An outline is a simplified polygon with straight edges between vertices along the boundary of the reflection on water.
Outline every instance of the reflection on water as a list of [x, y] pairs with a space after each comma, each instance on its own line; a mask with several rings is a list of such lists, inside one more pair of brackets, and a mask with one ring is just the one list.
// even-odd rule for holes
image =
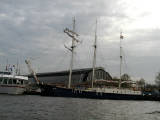
[[160, 118], [160, 102], [144, 101], [126, 101], [106, 100], [83, 99], [74, 98], [52, 97], [30, 96], [16, 96], [4, 95], [0, 95], [0, 120], [54, 120], [159, 120]]
[[154, 112], [146, 113], [147, 114], [159, 114], [160, 116], [160, 111], [152, 111]]

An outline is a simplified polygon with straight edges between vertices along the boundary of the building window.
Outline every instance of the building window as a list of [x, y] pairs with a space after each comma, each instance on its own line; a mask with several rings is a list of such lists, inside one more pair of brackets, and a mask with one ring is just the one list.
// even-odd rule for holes
[[106, 74], [106, 78], [108, 81], [108, 74]]
[[82, 82], [82, 74], [80, 74], [80, 78], [78, 82], [80, 82], [78, 83]]
[[99, 71], [97, 71], [97, 79], [99, 79]]
[[101, 70], [100, 75], [100, 79], [103, 79], [103, 72]]
[[99, 80], [101, 77], [101, 71], [99, 71]]
[[105, 72], [103, 72], [103, 79], [105, 79]]
[[87, 78], [88, 80], [89, 82], [90, 80], [90, 73]]

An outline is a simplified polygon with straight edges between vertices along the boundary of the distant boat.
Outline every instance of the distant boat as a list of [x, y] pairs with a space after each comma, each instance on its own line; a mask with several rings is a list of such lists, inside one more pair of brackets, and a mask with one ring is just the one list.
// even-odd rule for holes
[[7, 72], [0, 72], [0, 94], [23, 94], [25, 92], [26, 88], [26, 87], [28, 84], [28, 77], [20, 75], [15, 75], [11, 72], [5, 71]]

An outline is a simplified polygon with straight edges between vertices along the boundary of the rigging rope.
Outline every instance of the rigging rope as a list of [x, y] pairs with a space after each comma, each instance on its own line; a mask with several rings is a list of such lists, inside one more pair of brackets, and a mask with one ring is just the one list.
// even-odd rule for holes
[[124, 47], [122, 50], [123, 58], [123, 60], [126, 70], [129, 75], [132, 75], [130, 69], [127, 64], [126, 57], [124, 50]]

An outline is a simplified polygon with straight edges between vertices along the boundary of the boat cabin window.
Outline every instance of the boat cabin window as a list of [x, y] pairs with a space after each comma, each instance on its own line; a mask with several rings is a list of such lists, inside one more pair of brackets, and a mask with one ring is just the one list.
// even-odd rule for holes
[[20, 84], [20, 80], [17, 80], [17, 84]]
[[3, 84], [7, 84], [8, 83], [8, 79], [6, 78], [4, 78], [3, 83]]
[[11, 77], [8, 81], [8, 84], [12, 84], [12, 80]]
[[23, 85], [23, 80], [19, 80], [21, 85]]
[[16, 84], [16, 79], [13, 79], [13, 84]]
[[17, 79], [17, 84], [19, 84], [23, 85], [23, 80], [21, 80]]
[[0, 78], [0, 83], [2, 83], [3, 79], [4, 78]]
[[24, 81], [24, 84], [28, 84], [28, 81]]

